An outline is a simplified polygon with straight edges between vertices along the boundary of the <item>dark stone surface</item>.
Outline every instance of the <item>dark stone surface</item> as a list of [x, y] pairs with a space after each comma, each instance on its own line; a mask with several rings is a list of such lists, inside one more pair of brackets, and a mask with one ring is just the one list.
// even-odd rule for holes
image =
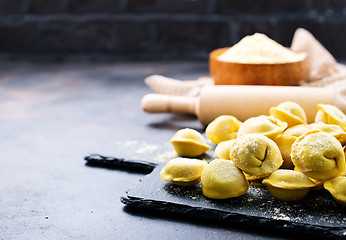
[[332, 12], [338, 13], [342, 13], [346, 8], [346, 1], [344, 0], [335, 0], [333, 1], [329, 0], [329, 3], [328, 10]]
[[127, 196], [122, 197], [122, 202], [132, 207], [145, 208], [152, 210], [165, 212], [168, 214], [179, 214], [214, 220], [232, 224], [233, 223], [240, 223], [246, 226], [255, 227], [281, 232], [282, 236], [288, 233], [301, 237], [306, 236], [333, 239], [344, 239], [346, 232], [345, 220], [346, 208], [335, 201], [327, 191], [310, 191], [307, 197], [300, 201], [296, 202], [286, 202], [275, 199], [264, 186], [250, 185], [248, 192], [243, 196], [235, 198], [220, 200], [209, 199], [203, 196], [200, 185], [189, 187], [184, 187], [165, 182], [160, 178], [159, 173], [163, 165], [156, 168], [152, 173], [144, 178], [135, 188], [131, 189], [127, 192]]
[[125, 0], [118, 0], [114, 1], [106, 0], [96, 0], [98, 1], [90, 0], [69, 0], [66, 6], [68, 12], [77, 13], [112, 13], [119, 12], [123, 10], [122, 6], [124, 5], [123, 2]]
[[170, 20], [168, 21], [156, 21], [152, 23], [156, 29], [156, 36], [154, 41], [157, 45], [156, 47], [161, 49], [163, 51], [167, 50], [169, 51], [176, 50], [188, 52], [198, 50], [200, 50], [204, 52], [206, 59], [209, 52], [214, 49], [221, 46], [226, 46], [230, 41], [231, 34], [229, 29], [227, 23], [223, 22], [210, 22], [206, 20], [196, 21], [174, 21]]
[[114, 29], [113, 36], [113, 40], [110, 44], [112, 51], [119, 52], [123, 54], [135, 54], [133, 53], [139, 54], [139, 51], [145, 51], [149, 48], [151, 43], [150, 41], [152, 37], [150, 30], [150, 26], [145, 22], [139, 22], [124, 21], [122, 22], [114, 22], [113, 25]]
[[307, 18], [303, 21], [297, 21], [292, 19], [286, 20], [281, 20], [277, 23], [279, 27], [277, 40], [284, 45], [290, 46], [293, 35], [295, 31], [298, 27], [304, 28], [310, 31], [319, 42], [337, 59], [342, 59], [343, 52], [346, 51], [346, 46], [342, 43], [345, 42], [345, 38], [344, 34], [339, 34], [346, 30], [346, 22], [338, 17], [328, 20], [326, 20], [324, 25], [322, 26], [317, 22], [310, 18]]
[[284, 19], [280, 20], [277, 22], [278, 26], [278, 36], [277, 40], [281, 43], [286, 46], [290, 46], [292, 41], [293, 36], [296, 29], [300, 27], [304, 28], [311, 32], [314, 36], [317, 39], [328, 49], [329, 46], [324, 39], [326, 36], [322, 32], [321, 26], [315, 21], [313, 19], [309, 18], [305, 18], [305, 19], [297, 21], [293, 19]]
[[22, 14], [26, 13], [27, 9], [28, 1], [30, 0], [0, 0], [0, 15], [3, 14]]
[[[177, 130], [187, 127], [203, 132], [204, 128], [193, 115], [147, 114], [140, 108], [140, 101], [143, 95], [152, 92], [143, 82], [144, 78], [152, 74], [159, 74], [180, 79], [194, 79], [208, 75], [208, 62], [185, 62], [181, 61], [167, 63], [161, 62], [103, 64], [97, 63], [65, 63], [55, 64], [45, 63], [37, 64], [21, 62], [0, 62], [0, 124], [1, 128], [0, 143], [2, 151], [0, 174], [0, 239], [163, 239], [198, 239], [295, 239], [304, 234], [304, 227], [298, 235], [247, 224], [243, 224], [242, 213], [227, 216], [224, 220], [217, 220], [221, 207], [228, 211], [228, 201], [221, 202], [208, 200], [201, 196], [198, 188], [191, 192], [173, 187], [157, 178], [157, 172], [144, 179], [144, 175], [127, 168], [116, 169], [88, 166], [83, 157], [95, 153], [127, 160], [140, 160], [158, 164], [176, 156], [169, 140]], [[172, 210], [172, 204], [161, 205], [157, 210], [126, 206], [119, 201], [129, 188], [129, 195], [140, 197], [145, 193], [168, 197], [165, 201], [175, 199], [174, 207], [179, 207], [184, 202], [191, 205], [191, 201], [205, 208], [210, 208], [210, 204], [215, 204], [215, 211], [208, 210], [208, 215], [199, 216], [203, 208], [191, 211], [189, 215], [167, 213], [160, 210]], [[267, 215], [274, 212], [260, 212], [267, 203], [254, 198], [259, 204], [254, 213]], [[132, 190], [143, 178], [144, 187], [153, 180], [145, 191], [136, 192]], [[284, 214], [293, 214], [292, 207], [290, 211], [282, 209], [274, 210], [278, 217], [284, 218]], [[144, 206], [158, 206], [156, 201], [144, 201]], [[331, 196], [324, 194], [325, 198], [321, 199], [322, 203], [330, 202]], [[190, 205], [175, 209], [190, 211]], [[138, 206], [142, 202], [131, 199]], [[313, 217], [310, 221], [323, 221]], [[331, 208], [335, 208], [335, 203], [331, 202]], [[321, 216], [329, 208], [324, 208]], [[276, 202], [270, 198], [271, 204]], [[341, 207], [340, 214], [345, 210]], [[285, 220], [277, 223], [284, 224]], [[330, 215], [326, 221], [334, 216]]]
[[23, 19], [14, 19], [7, 22], [0, 22], [0, 51], [5, 52], [31, 52], [35, 49], [33, 47], [35, 44], [38, 29], [37, 26], [37, 22], [32, 21]]
[[259, 0], [255, 1], [247, 0], [236, 0], [230, 1], [224, 0], [216, 1], [216, 12], [221, 13], [244, 13], [248, 14], [251, 13], [264, 14], [273, 13], [278, 14], [282, 13], [293, 12], [297, 13], [300, 12], [304, 12], [307, 10], [306, 6], [307, 0], [296, 1], [288, 0], [275, 1], [269, 0]]
[[[271, 19], [263, 18], [254, 18], [242, 21], [239, 25], [239, 30], [238, 35], [240, 39], [248, 35], [252, 35], [254, 32], [258, 32], [266, 34], [266, 35], [272, 39], [277, 41], [276, 37], [277, 38], [275, 30], [275, 23]], [[293, 36], [294, 32], [290, 32], [290, 35], [285, 35], [284, 39], [288, 39]], [[289, 43], [291, 42], [290, 40]]]
[[[346, 38], [345, 34], [340, 34], [346, 31], [346, 22], [340, 19], [339, 19], [335, 21], [326, 22], [326, 24], [324, 27], [324, 33], [328, 33], [332, 32], [334, 34], [324, 34], [321, 38], [321, 43], [325, 43], [324, 44], [328, 43], [328, 48], [327, 48], [329, 51], [334, 53], [335, 58], [339, 59], [342, 58], [343, 52], [345, 52], [346, 48], [345, 44]], [[333, 38], [332, 35], [337, 35], [339, 32], [339, 35], [337, 38]]]
[[28, 11], [29, 13], [36, 14], [52, 14], [63, 13], [65, 10], [65, 6], [66, 0], [32, 0], [29, 2]]
[[296, 28], [303, 27], [312, 32], [339, 61], [346, 59], [346, 51], [343, 46], [342, 32], [346, 21], [346, 0], [260, 0], [256, 1], [244, 0], [227, 1], [223, 0], [193, 0], [189, 1], [181, 0], [174, 1], [164, 0], [101, 0], [97, 1], [89, 0], [0, 0], [0, 24], [3, 31], [0, 38], [0, 59], [29, 59], [68, 60], [72, 58], [92, 61], [99, 60], [136, 60], [140, 59], [159, 60], [165, 59], [186, 60], [193, 60], [197, 59], [207, 61], [209, 52], [214, 49], [233, 45], [245, 35], [261, 32], [266, 33], [285, 46], [289, 46]]
[[208, 0], [195, 0], [191, 1], [181, 0], [172, 1], [168, 0], [128, 0], [127, 6], [129, 11], [138, 12], [149, 12], [172, 13], [203, 13], [207, 12]]
[[[218, 227], [200, 226], [172, 220], [162, 220], [124, 211], [124, 206], [120, 201], [120, 197], [125, 194], [127, 188], [138, 182], [143, 175], [132, 171], [114, 170], [86, 166], [84, 157], [95, 152], [127, 159], [135, 159], [154, 161], [155, 156], [172, 150], [168, 142], [176, 130], [186, 126], [202, 128], [196, 119], [189, 116], [174, 116], [169, 114], [151, 115], [144, 113], [140, 106], [140, 98], [151, 91], [144, 84], [143, 79], [151, 74], [163, 74], [167, 76], [187, 78], [195, 78], [207, 73], [207, 63], [195, 64], [183, 62], [172, 64], [157, 63], [135, 64], [38, 64], [11, 62], [0, 62], [0, 118], [1, 132], [0, 141], [2, 152], [0, 174], [0, 225], [1, 239], [160, 239], [163, 231], [168, 235], [167, 239], [182, 238], [188, 234], [197, 233], [203, 229], [201, 235], [213, 231]], [[228, 234], [231, 230], [220, 230], [220, 234]]]
[[296, 235], [291, 235], [264, 229], [250, 227], [243, 224], [197, 218], [192, 215], [188, 217], [149, 210], [128, 207], [120, 202], [120, 198], [126, 195], [126, 190], [134, 188], [145, 176], [131, 170], [94, 167], [86, 165], [84, 157], [94, 153], [130, 160], [135, 159], [156, 163], [161, 163], [176, 156], [169, 140], [177, 130], [187, 127], [203, 132], [204, 128], [195, 117], [188, 115], [158, 114], [147, 114], [140, 108], [140, 101], [143, 95], [152, 91], [142, 82], [144, 78], [152, 74], [159, 74], [180, 79], [193, 79], [208, 75], [208, 66], [206, 62], [180, 62], [167, 63], [159, 62], [135, 63], [86, 63], [82, 64], [66, 63], [55, 64], [43, 63], [39, 64], [14, 62], [0, 62], [0, 124], [1, 128], [0, 143], [1, 149], [0, 188], [0, 225], [1, 239], [128, 239], [271, 239], [296, 239]]
[[77, 52], [96, 51], [101, 52], [109, 49], [110, 39], [112, 32], [112, 23], [107, 21], [82, 21], [70, 23], [70, 22], [66, 20], [64, 21], [50, 21], [42, 25], [41, 30], [41, 37], [37, 44], [38, 49], [42, 51], [47, 51], [47, 50], [52, 52], [68, 50], [73, 52]]

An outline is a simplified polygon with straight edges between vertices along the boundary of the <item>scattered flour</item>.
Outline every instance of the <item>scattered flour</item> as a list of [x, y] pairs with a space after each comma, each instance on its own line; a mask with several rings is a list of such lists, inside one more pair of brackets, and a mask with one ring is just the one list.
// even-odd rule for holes
[[158, 146], [156, 145], [149, 145], [145, 143], [144, 142], [143, 146], [136, 150], [136, 153], [141, 154], [151, 153], [158, 149]]
[[156, 162], [162, 163], [174, 158], [178, 156], [177, 155], [175, 151], [169, 151], [164, 153], [163, 153], [155, 156], [154, 159], [155, 163]]

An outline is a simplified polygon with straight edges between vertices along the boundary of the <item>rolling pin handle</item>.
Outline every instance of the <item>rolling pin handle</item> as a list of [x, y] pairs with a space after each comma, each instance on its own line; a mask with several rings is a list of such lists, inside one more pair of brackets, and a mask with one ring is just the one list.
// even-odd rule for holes
[[142, 99], [141, 105], [143, 110], [149, 113], [183, 113], [196, 114], [196, 108], [197, 98], [193, 97], [176, 96], [161, 94], [146, 94]]

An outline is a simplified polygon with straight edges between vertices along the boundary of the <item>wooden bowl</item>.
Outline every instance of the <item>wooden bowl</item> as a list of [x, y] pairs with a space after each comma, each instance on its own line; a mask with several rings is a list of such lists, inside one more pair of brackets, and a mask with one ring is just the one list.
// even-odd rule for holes
[[211, 77], [214, 79], [215, 85], [273, 85], [290, 86], [299, 85], [299, 82], [304, 79], [306, 73], [305, 60], [288, 63], [266, 64], [251, 64], [230, 62], [222, 61], [217, 58], [230, 48], [220, 48], [222, 49], [217, 49], [211, 52], [209, 58], [209, 64]]

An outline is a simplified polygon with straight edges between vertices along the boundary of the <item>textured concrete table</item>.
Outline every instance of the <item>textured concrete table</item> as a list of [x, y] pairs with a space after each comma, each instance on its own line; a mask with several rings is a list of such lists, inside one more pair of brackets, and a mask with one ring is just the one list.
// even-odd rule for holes
[[169, 63], [95, 64], [38, 64], [1, 62], [0, 67], [0, 144], [1, 148], [0, 189], [0, 239], [256, 239], [285, 238], [279, 233], [250, 229], [241, 226], [218, 223], [202, 220], [143, 211], [126, 207], [119, 200], [127, 190], [140, 181], [145, 175], [130, 171], [105, 169], [85, 166], [84, 156], [92, 153], [157, 162], [163, 162], [173, 151], [168, 142], [174, 132], [183, 127], [190, 127], [202, 131], [203, 127], [193, 116], [162, 114], [151, 115], [143, 112], [140, 106], [140, 100], [143, 95], [152, 91], [144, 84], [143, 79], [150, 74], [159, 74], [184, 79], [192, 79], [208, 75], [208, 67], [206, 63], [191, 63], [187, 62]]

